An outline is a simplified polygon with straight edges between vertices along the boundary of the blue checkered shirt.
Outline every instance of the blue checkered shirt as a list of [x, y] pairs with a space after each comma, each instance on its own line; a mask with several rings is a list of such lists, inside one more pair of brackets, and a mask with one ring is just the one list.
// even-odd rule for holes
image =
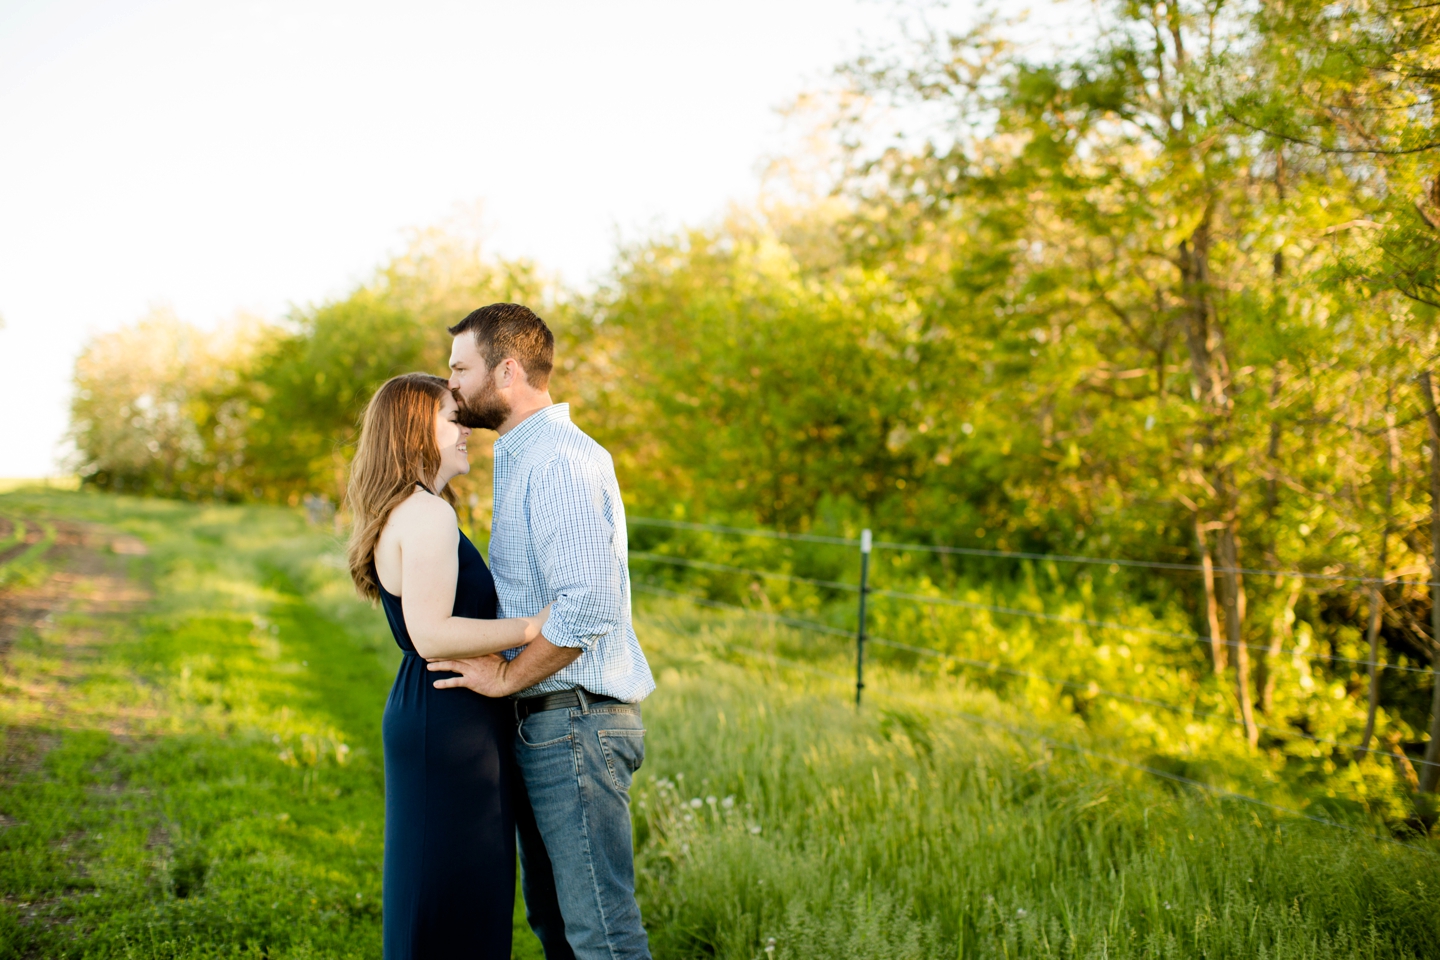
[[[575, 662], [516, 696], [531, 696], [582, 687], [591, 693], [638, 703], [654, 689], [653, 677], [632, 626], [625, 512], [610, 455], [569, 420], [569, 404], [557, 404], [534, 413], [496, 441], [494, 448], [494, 507], [489, 559], [502, 617], [531, 616], [553, 603], [543, 634], [550, 643], [584, 650]], [[519, 649], [504, 653], [513, 660]]]

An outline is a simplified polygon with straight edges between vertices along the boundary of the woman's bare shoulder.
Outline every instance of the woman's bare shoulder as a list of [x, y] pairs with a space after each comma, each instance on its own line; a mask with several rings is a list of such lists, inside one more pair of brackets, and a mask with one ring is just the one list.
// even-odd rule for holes
[[395, 508], [387, 525], [389, 531], [404, 537], [410, 534], [429, 536], [458, 530], [458, 518], [454, 509], [447, 501], [424, 490], [417, 488], [413, 494]]

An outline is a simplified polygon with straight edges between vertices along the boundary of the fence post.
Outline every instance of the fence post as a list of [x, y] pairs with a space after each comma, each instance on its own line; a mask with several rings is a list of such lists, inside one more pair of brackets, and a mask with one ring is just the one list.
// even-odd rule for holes
[[861, 532], [861, 558], [857, 638], [856, 681], [856, 692], [855, 697], [856, 709], [860, 707], [863, 688], [864, 649], [866, 634], [866, 605], [868, 590], [868, 573], [872, 542], [872, 531], [867, 528]]

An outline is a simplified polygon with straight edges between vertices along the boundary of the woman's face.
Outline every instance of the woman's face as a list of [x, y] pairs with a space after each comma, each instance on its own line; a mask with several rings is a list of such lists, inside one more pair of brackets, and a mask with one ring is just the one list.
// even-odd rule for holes
[[457, 422], [458, 406], [453, 396], [447, 392], [442, 398], [436, 421], [436, 438], [441, 457], [441, 467], [436, 480], [436, 490], [443, 489], [448, 482], [456, 476], [469, 473], [467, 442], [472, 430]]

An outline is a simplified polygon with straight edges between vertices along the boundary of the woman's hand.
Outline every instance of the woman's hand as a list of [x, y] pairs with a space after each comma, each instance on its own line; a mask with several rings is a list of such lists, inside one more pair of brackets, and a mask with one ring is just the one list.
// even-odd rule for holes
[[436, 689], [467, 688], [480, 695], [493, 698], [500, 698], [508, 696], [515, 691], [507, 684], [508, 661], [496, 654], [474, 658], [432, 661], [427, 664], [427, 670], [433, 672], [454, 672], [462, 676], [436, 680], [433, 685]]
[[543, 626], [548, 620], [553, 604], [548, 604], [539, 613], [532, 617], [526, 618], [529, 622], [526, 628], [526, 639], [527, 643], [540, 637]]

